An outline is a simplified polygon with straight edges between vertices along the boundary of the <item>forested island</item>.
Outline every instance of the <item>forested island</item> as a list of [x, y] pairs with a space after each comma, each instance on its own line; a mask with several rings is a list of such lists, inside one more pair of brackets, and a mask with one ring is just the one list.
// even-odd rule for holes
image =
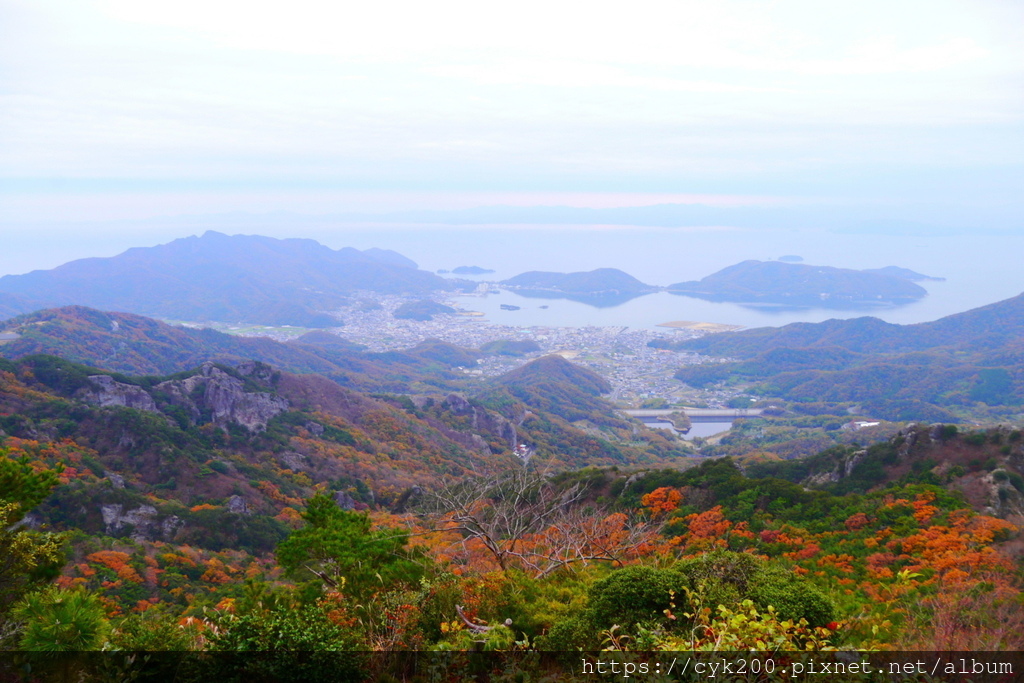
[[861, 271], [780, 261], [760, 261], [750, 260], [724, 269], [697, 281], [676, 283], [667, 287], [668, 292], [710, 300], [765, 305], [813, 306], [829, 308], [844, 308], [907, 303], [924, 297], [928, 292], [911, 279], [929, 279], [904, 269], [888, 268]]

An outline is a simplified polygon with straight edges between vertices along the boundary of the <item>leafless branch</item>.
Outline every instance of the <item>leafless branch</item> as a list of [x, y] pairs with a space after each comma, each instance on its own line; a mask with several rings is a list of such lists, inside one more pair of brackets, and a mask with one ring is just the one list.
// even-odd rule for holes
[[472, 540], [483, 546], [502, 570], [517, 566], [541, 578], [561, 568], [595, 561], [621, 561], [650, 541], [655, 531], [650, 521], [632, 519], [626, 515], [584, 505], [584, 490], [579, 484], [560, 489], [541, 473], [520, 470], [500, 477], [450, 485], [433, 493], [434, 511], [439, 525], [461, 534], [464, 546]]

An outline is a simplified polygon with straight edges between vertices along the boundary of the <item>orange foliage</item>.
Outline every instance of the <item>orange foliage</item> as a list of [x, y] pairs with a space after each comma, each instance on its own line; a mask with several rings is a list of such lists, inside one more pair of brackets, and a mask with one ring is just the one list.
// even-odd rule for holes
[[199, 579], [209, 583], [220, 584], [229, 583], [231, 579], [226, 570], [228, 569], [221, 561], [216, 558], [212, 558], [206, 562], [207, 569]]
[[678, 489], [671, 487], [660, 487], [649, 493], [642, 496], [641, 501], [644, 507], [648, 508], [655, 517], [671, 512], [677, 509], [682, 499], [682, 494]]
[[702, 513], [690, 515], [685, 518], [689, 523], [688, 528], [691, 538], [698, 539], [716, 539], [724, 536], [731, 526], [731, 522], [723, 516], [721, 506], [716, 506]]
[[277, 502], [288, 506], [301, 507], [304, 501], [298, 498], [291, 497], [286, 495], [281, 492], [278, 486], [268, 481], [260, 481], [256, 483], [256, 487], [271, 499]]
[[222, 612], [233, 613], [235, 612], [235, 598], [225, 597], [215, 606], [215, 609]]
[[87, 561], [104, 565], [116, 573], [119, 579], [141, 584], [143, 580], [136, 570], [129, 564], [130, 557], [127, 553], [107, 550], [101, 550], [86, 556]]
[[749, 531], [748, 524], [747, 522], [740, 522], [733, 528], [732, 533], [733, 535], [750, 540], [754, 540], [757, 536], [753, 532]]
[[869, 524], [869, 520], [866, 514], [862, 512], [858, 512], [848, 518], [845, 522], [846, 530], [853, 531], [863, 528]]
[[917, 496], [913, 504], [914, 511], [913, 516], [919, 523], [923, 523], [931, 519], [938, 511], [938, 507], [927, 504], [935, 499], [935, 493], [930, 491]]
[[303, 522], [301, 515], [298, 511], [291, 507], [285, 506], [274, 518], [294, 529], [299, 528]]

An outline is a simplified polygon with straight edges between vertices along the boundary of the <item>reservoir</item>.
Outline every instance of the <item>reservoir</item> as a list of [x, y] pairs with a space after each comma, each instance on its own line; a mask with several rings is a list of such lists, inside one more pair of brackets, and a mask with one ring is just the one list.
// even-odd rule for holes
[[[729, 430], [736, 419], [759, 417], [763, 411], [759, 409], [710, 409], [686, 408], [682, 409], [690, 419], [691, 427], [684, 437], [688, 440], [699, 437], [709, 437]], [[632, 409], [621, 411], [625, 414], [639, 420], [651, 428], [664, 429], [675, 431], [675, 426], [664, 417], [673, 413], [674, 409]]]
[[[709, 421], [705, 422], [693, 422], [691, 428], [682, 438], [689, 440], [696, 438], [705, 438], [725, 432], [732, 428], [733, 423], [730, 421]], [[673, 425], [668, 422], [659, 421], [649, 422], [645, 420], [644, 422], [648, 427], [660, 429], [674, 429]]]

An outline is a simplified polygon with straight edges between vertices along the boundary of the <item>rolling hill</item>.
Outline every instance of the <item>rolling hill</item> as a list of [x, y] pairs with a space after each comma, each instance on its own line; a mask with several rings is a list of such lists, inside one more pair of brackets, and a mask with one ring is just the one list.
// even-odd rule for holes
[[16, 339], [0, 345], [0, 356], [15, 359], [34, 354], [52, 354], [77, 362], [129, 374], [167, 374], [191, 369], [208, 360], [231, 363], [247, 360], [258, 360], [292, 372], [321, 374], [345, 386], [366, 391], [406, 391], [414, 382], [440, 390], [456, 389], [465, 383], [465, 375], [453, 368], [474, 364], [479, 353], [435, 340], [426, 340], [407, 350], [371, 354], [335, 335], [315, 330], [291, 342], [283, 343], [268, 338], [233, 336], [210, 329], [179, 327], [134, 314], [105, 312], [76, 305], [19, 316], [0, 325], [0, 330], [16, 334]]
[[[565, 466], [653, 460], [681, 453], [681, 445], [618, 415], [612, 406], [598, 396], [609, 388], [600, 376], [557, 357], [541, 358], [496, 380], [497, 389], [466, 374], [461, 368], [474, 366], [483, 352], [429, 339], [407, 349], [372, 353], [327, 332], [314, 331], [286, 344], [269, 339], [232, 336], [212, 330], [177, 327], [133, 314], [104, 312], [82, 307], [65, 307], [20, 316], [4, 326], [19, 335], [17, 340], [0, 345], [0, 356], [16, 360], [48, 353], [70, 361], [129, 375], [159, 376], [191, 371], [209, 361], [231, 366], [251, 361], [266, 363], [285, 372], [322, 375], [318, 379], [362, 394], [420, 396], [467, 394], [482, 407], [518, 424], [528, 413], [536, 436], [528, 440], [544, 458], [557, 456]], [[435, 408], [437, 424], [462, 424], [459, 419]], [[639, 428], [642, 432], [641, 445], [628, 445]], [[396, 406], [413, 410], [413, 404], [398, 402]]]
[[678, 347], [713, 355], [748, 358], [774, 348], [816, 348], [834, 346], [861, 353], [879, 353], [921, 351], [944, 347], [977, 351], [1001, 347], [1024, 337], [1024, 293], [1015, 297], [929, 322], [906, 325], [891, 324], [872, 317], [827, 321], [820, 323], [796, 323], [777, 328], [765, 328], [709, 335], [682, 343]]
[[1024, 403], [1024, 295], [930, 322], [899, 326], [869, 317], [812, 324], [806, 323], [712, 335], [672, 345], [678, 348], [739, 360], [715, 365], [700, 365], [679, 370], [675, 377], [695, 386], [706, 386], [718, 381], [744, 381], [758, 383], [756, 390], [767, 396], [802, 402], [857, 403], [878, 417], [896, 420], [956, 420], [957, 416], [992, 417], [1017, 414]]

